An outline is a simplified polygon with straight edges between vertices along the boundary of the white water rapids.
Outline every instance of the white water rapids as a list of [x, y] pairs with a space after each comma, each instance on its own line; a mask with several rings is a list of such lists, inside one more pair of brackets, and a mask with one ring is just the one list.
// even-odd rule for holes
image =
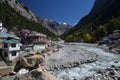
[[[109, 52], [107, 52], [99, 48], [93, 47], [81, 46], [77, 46], [80, 47], [82, 49], [87, 50], [87, 51], [96, 53], [98, 55], [98, 59], [97, 61], [92, 63], [82, 64], [78, 67], [74, 68], [61, 71], [57, 71], [53, 73], [59, 80], [83, 80], [84, 78], [94, 74], [95, 73], [99, 70], [105, 69], [111, 67], [112, 65], [119, 66], [120, 66], [120, 54], [116, 54]], [[115, 63], [116, 62], [118, 63]]]

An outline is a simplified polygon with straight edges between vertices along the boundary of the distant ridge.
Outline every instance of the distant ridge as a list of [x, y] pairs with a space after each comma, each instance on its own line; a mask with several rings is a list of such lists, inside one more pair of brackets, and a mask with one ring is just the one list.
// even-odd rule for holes
[[60, 36], [65, 32], [69, 30], [72, 26], [71, 26], [66, 23], [59, 23], [55, 21], [48, 19], [40, 19], [39, 17], [39, 20], [42, 24], [44, 26], [47, 28], [51, 31], [58, 36]]

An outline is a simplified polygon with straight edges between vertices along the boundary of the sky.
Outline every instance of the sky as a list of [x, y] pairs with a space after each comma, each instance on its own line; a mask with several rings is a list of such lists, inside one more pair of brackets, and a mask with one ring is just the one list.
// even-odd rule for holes
[[94, 4], [94, 1], [96, 0], [20, 0], [23, 4], [24, 2], [24, 5], [28, 7], [35, 15], [43, 19], [50, 19], [54, 21], [60, 22], [64, 22], [70, 24], [70, 25], [74, 25], [79, 21], [80, 21], [81, 18], [86, 15], [90, 12]]

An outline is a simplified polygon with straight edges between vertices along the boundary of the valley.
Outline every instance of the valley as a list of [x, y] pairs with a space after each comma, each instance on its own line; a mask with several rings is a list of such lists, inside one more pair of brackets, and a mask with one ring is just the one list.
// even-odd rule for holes
[[39, 1], [40, 0], [33, 1], [27, 0], [29, 1], [23, 0], [0, 0], [0, 58], [0, 80], [120, 80], [120, 0], [87, 0], [89, 1], [84, 0], [72, 1], [74, 0], [69, 1], [65, 0], [58, 0], [56, 3], [56, 0], [52, 0], [51, 2], [47, 2], [47, 0]]

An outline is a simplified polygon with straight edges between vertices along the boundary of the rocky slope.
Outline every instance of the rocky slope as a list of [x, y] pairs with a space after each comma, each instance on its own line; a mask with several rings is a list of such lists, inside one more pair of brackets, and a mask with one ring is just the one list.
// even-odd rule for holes
[[[108, 51], [120, 54], [120, 31], [118, 30], [117, 30], [115, 31], [111, 34], [108, 36], [107, 35], [108, 40], [104, 40], [102, 41], [106, 44], [104, 44], [100, 46], [98, 46]], [[116, 31], [117, 31], [117, 32], [116, 33]], [[105, 43], [106, 42], [108, 43]]]
[[47, 34], [48, 36], [55, 37], [55, 34], [50, 31], [50, 30], [45, 27], [40, 23], [38, 21], [36, 17], [27, 7], [17, 0], [0, 0], [0, 11], [1, 9], [0, 15], [0, 19], [3, 23], [4, 27], [8, 29], [8, 31], [14, 28], [17, 28], [19, 30], [24, 29], [28, 29], [34, 31], [32, 30]]
[[37, 19], [33, 12], [30, 10], [20, 2], [16, 0], [1, 0], [1, 2], [3, 2], [7, 1], [9, 5], [13, 8], [23, 16], [27, 18], [29, 20], [31, 20], [37, 22]]
[[105, 1], [101, 0], [95, 0], [94, 6], [93, 7], [89, 14], [82, 18], [76, 26], [69, 30], [68, 34], [67, 35], [73, 34], [74, 33], [80, 30], [84, 32], [86, 32], [90, 34], [94, 34], [93, 33], [100, 25], [104, 25], [106, 29], [106, 30], [108, 33], [112, 33], [112, 31], [116, 29], [120, 29], [119, 25], [120, 26], [119, 22], [120, 22], [119, 16], [120, 18], [120, 1], [118, 0], [103, 0]]
[[119, 32], [111, 34], [108, 36], [111, 41], [106, 45], [110, 48], [108, 49], [112, 51], [112, 52], [119, 53], [120, 55], [120, 30]]
[[[0, 3], [4, 3], [7, 2], [10, 6], [10, 7], [14, 9], [17, 13], [26, 18], [33, 23], [34, 22], [39, 24], [43, 26], [48, 29], [51, 33], [55, 33], [54, 34], [59, 36], [69, 29], [69, 27], [68, 29], [69, 25], [60, 24], [54, 21], [41, 19], [35, 16], [35, 14], [26, 6], [18, 0], [1, 0]], [[8, 13], [7, 16], [6, 15], [3, 16], [4, 15], [0, 15], [2, 16], [5, 17], [4, 16], [7, 17], [9, 16], [8, 15], [11, 15], [9, 14]], [[20, 21], [20, 19], [18, 23], [18, 24], [22, 24]], [[16, 23], [14, 20], [13, 22], [15, 23], [9, 23], [12, 24]], [[3, 20], [5, 19], [1, 19], [3, 22], [5, 21]], [[27, 23], [29, 22], [25, 22], [23, 23]], [[12, 14], [15, 12], [11, 13]], [[12, 16], [11, 18], [13, 18]], [[15, 24], [14, 26], [16, 26]]]

